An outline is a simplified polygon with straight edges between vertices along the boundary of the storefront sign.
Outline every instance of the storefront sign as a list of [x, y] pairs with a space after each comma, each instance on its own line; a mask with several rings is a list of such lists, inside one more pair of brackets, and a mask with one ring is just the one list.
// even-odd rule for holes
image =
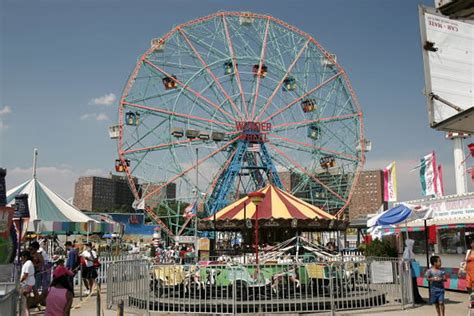
[[196, 239], [196, 237], [192, 236], [175, 236], [174, 238], [175, 242], [180, 243], [195, 243]]

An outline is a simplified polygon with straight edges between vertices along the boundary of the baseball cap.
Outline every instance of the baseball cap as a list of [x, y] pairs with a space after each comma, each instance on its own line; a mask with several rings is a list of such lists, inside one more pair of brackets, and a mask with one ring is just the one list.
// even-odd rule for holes
[[68, 276], [73, 276], [74, 274], [74, 273], [65, 267], [60, 265], [56, 267], [53, 273], [53, 278], [58, 278], [65, 275]]

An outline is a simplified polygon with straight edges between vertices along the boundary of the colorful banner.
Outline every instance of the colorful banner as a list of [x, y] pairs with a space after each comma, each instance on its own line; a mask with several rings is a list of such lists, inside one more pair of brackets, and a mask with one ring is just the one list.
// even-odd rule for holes
[[396, 170], [396, 166], [395, 162], [393, 162], [385, 168], [383, 169], [384, 179], [384, 201], [392, 202], [397, 201], [397, 191]]
[[438, 180], [438, 172], [436, 162], [435, 153], [433, 152], [421, 158], [420, 171], [420, 178], [422, 189], [422, 195], [427, 196], [438, 196], [438, 188], [437, 184]]

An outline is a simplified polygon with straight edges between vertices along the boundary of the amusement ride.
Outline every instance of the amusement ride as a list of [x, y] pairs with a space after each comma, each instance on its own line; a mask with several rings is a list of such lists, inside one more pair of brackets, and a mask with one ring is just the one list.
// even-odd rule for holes
[[363, 135], [362, 112], [345, 71], [337, 62], [335, 55], [329, 53], [311, 36], [286, 23], [271, 16], [244, 12], [220, 12], [175, 26], [161, 38], [153, 39], [150, 47], [139, 59], [127, 82], [119, 103], [119, 124], [111, 127], [118, 144], [116, 171], [125, 173], [136, 200], [135, 207], [146, 211], [169, 237], [194, 234], [195, 226], [189, 224], [193, 215], [202, 218], [211, 216], [234, 201], [270, 184], [341, 219], [350, 199], [353, 186], [363, 165], [366, 142]]

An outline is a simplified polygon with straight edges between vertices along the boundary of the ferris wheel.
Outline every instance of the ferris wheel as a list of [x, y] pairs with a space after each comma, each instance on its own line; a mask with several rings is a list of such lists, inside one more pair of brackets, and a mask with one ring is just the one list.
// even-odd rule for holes
[[191, 209], [207, 217], [246, 193], [257, 190], [270, 183], [330, 212], [341, 214], [348, 205], [353, 185], [364, 163], [364, 146], [362, 113], [346, 74], [331, 54], [309, 35], [271, 16], [236, 12], [220, 12], [178, 25], [161, 38], [151, 40], [151, 46], [139, 59], [127, 83], [119, 103], [118, 148], [117, 171], [125, 172], [137, 201], [142, 203], [155, 220], [163, 226], [170, 235], [185, 234], [187, 221], [182, 216]]

